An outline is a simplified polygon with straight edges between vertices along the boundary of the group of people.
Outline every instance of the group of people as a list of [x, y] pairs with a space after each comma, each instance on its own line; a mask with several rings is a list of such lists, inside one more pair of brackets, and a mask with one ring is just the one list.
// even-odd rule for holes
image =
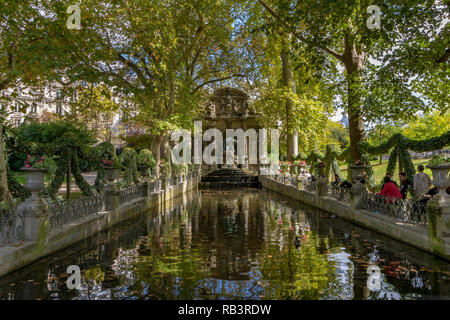
[[[383, 182], [384, 182], [380, 192], [377, 194], [385, 196], [392, 199], [406, 199], [408, 190], [412, 184], [410, 180], [407, 177], [405, 172], [400, 172], [399, 175], [400, 187], [396, 181], [392, 179], [392, 175], [388, 174], [384, 177]], [[425, 205], [433, 196], [437, 194], [438, 190], [436, 187], [432, 187], [432, 181], [428, 174], [424, 173], [424, 166], [419, 164], [418, 169], [418, 173], [414, 177], [413, 191], [415, 196]], [[446, 192], [450, 195], [450, 187], [447, 187]]]

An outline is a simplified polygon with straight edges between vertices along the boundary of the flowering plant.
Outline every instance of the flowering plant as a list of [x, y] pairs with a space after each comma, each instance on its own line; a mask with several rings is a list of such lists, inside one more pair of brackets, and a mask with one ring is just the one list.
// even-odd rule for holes
[[119, 157], [115, 157], [111, 160], [107, 159], [103, 159], [100, 164], [100, 168], [101, 167], [105, 169], [109, 169], [120, 168], [120, 162], [118, 158]]
[[50, 157], [46, 157], [45, 155], [39, 156], [26, 155], [28, 156], [24, 162], [24, 167], [27, 168], [45, 169], [49, 171], [54, 171], [53, 169], [57, 170], [56, 169], [56, 165], [52, 158]]

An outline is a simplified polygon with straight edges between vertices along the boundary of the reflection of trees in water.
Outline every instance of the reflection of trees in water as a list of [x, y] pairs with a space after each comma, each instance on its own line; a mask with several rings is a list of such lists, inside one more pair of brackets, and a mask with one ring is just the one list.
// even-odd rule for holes
[[[212, 298], [226, 298], [321, 299], [390, 299], [436, 295], [448, 295], [448, 281], [443, 278], [443, 273], [433, 272], [429, 269], [443, 269], [448, 271], [448, 267], [434, 261], [430, 256], [348, 223], [340, 219], [330, 219], [329, 214], [315, 210], [275, 195], [254, 191], [234, 192], [204, 193], [191, 201], [187, 198], [167, 202], [164, 207], [154, 209], [152, 214], [142, 216], [131, 224], [124, 224], [89, 244], [90, 249], [74, 254], [69, 251], [56, 263], [49, 259], [32, 277], [40, 281], [49, 280], [45, 285], [32, 287], [32, 283], [18, 283], [15, 290], [0, 290], [0, 296], [5, 297], [11, 294], [17, 298], [100, 299], [145, 298], [171, 299]], [[82, 270], [82, 290], [67, 290], [65, 271], [70, 264], [78, 264]], [[381, 267], [382, 277], [381, 290], [370, 292], [366, 287], [367, 269], [371, 264]], [[294, 239], [299, 235], [299, 245]]]

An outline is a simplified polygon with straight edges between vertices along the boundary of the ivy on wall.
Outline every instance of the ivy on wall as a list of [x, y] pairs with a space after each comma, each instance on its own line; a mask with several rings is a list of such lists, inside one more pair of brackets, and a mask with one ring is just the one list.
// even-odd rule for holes
[[409, 151], [420, 152], [427, 152], [442, 149], [449, 145], [450, 145], [450, 131], [448, 131], [441, 136], [423, 140], [413, 140], [405, 137], [399, 133], [395, 134], [386, 142], [378, 146], [372, 146], [365, 141], [359, 142], [358, 146], [361, 152], [375, 155], [390, 153], [388, 165], [386, 170], [386, 174], [393, 174], [396, 168], [398, 158], [402, 163], [407, 177], [412, 183], [410, 190], [412, 191], [412, 187], [415, 173], [415, 168], [410, 156]]
[[57, 165], [57, 169], [54, 178], [51, 182], [50, 186], [44, 190], [43, 194], [54, 197], [61, 187], [68, 171], [70, 170], [75, 179], [76, 184], [85, 196], [92, 196], [93, 194], [90, 186], [82, 176], [79, 164], [79, 159], [84, 156], [85, 152], [81, 148], [76, 135], [71, 132], [67, 132], [48, 148], [52, 150], [52, 154], [55, 155]]
[[123, 151], [120, 156], [120, 159], [122, 163], [123, 169], [124, 167], [124, 177], [123, 179], [125, 186], [130, 186], [135, 185], [139, 183], [139, 180], [137, 168], [137, 160], [136, 162], [137, 155], [136, 151], [132, 148], [127, 147]]
[[[97, 146], [93, 148], [92, 152], [92, 156], [99, 165], [102, 160], [108, 160], [112, 161], [116, 156], [115, 147], [111, 143], [106, 141], [101, 143]], [[105, 170], [100, 165], [97, 171], [97, 175], [94, 186], [98, 193], [102, 193], [103, 188], [106, 181], [105, 177], [106, 173]]]

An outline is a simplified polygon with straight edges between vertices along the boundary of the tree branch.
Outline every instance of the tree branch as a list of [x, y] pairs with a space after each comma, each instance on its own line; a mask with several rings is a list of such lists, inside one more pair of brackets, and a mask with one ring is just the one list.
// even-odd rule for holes
[[199, 85], [192, 91], [191, 90], [191, 94], [193, 94], [204, 86], [208, 84], [221, 81], [230, 79], [236, 77], [247, 77], [246, 75], [240, 74], [233, 74], [233, 75], [221, 78], [215, 79], [210, 80], [203, 83]]

